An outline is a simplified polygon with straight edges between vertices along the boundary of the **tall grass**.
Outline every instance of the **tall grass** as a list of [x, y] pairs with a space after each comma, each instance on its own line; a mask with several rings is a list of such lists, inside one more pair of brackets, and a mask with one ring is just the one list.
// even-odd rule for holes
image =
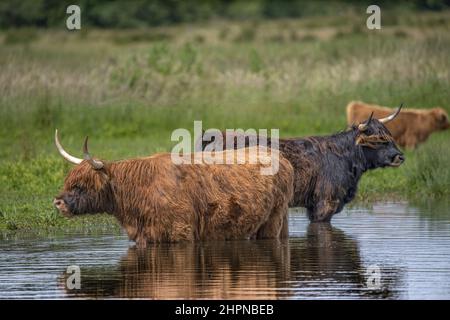
[[448, 198], [450, 194], [450, 171], [449, 169], [450, 149], [447, 141], [440, 139], [436, 139], [418, 149], [411, 166], [410, 165], [411, 170], [406, 172], [406, 176], [410, 194], [422, 198]]
[[[323, 18], [324, 24], [317, 24], [320, 18], [250, 23], [219, 23], [151, 29], [146, 37], [146, 30], [120, 31], [85, 30], [79, 34], [56, 31], [35, 32], [32, 42], [12, 41], [14, 30], [0, 36], [0, 187], [0, 229], [30, 226], [36, 220], [23, 218], [21, 223], [11, 224], [15, 217], [43, 217], [54, 220], [50, 201], [62, 184], [64, 175], [71, 168], [59, 158], [53, 146], [54, 128], [60, 129], [63, 145], [74, 155], [80, 154], [83, 137], [89, 134], [93, 154], [105, 159], [118, 159], [171, 150], [170, 133], [178, 127], [192, 128], [194, 120], [203, 120], [204, 127], [229, 128], [279, 128], [282, 137], [332, 133], [345, 129], [345, 105], [355, 99], [391, 106], [404, 102], [407, 106], [428, 108], [440, 105], [450, 112], [450, 68], [449, 64], [450, 42], [448, 13], [417, 15], [418, 24], [401, 25], [401, 21], [380, 31], [370, 31], [358, 26], [360, 18], [341, 19], [328, 27], [329, 17]], [[396, 197], [448, 197], [450, 132], [442, 132], [432, 136], [429, 142], [413, 152], [406, 152], [407, 162], [398, 169], [377, 170], [364, 176], [358, 195], [359, 200]], [[68, 226], [59, 218], [59, 226]]]

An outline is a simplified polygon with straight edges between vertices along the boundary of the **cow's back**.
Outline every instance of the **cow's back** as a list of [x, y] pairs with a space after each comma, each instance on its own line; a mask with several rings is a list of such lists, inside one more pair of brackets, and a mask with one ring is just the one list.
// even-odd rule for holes
[[[273, 175], [261, 175], [262, 166], [258, 164], [241, 164], [181, 165], [176, 168], [184, 178], [184, 182], [179, 185], [186, 195], [192, 199], [192, 204], [196, 209], [196, 218], [198, 222], [198, 239], [223, 239], [246, 238], [248, 234], [252, 234], [268, 219], [274, 208], [288, 202], [292, 196], [292, 188], [293, 170], [291, 164], [280, 155], [279, 160], [279, 171]], [[228, 154], [232, 153], [236, 154], [239, 150], [227, 150], [219, 153]]]

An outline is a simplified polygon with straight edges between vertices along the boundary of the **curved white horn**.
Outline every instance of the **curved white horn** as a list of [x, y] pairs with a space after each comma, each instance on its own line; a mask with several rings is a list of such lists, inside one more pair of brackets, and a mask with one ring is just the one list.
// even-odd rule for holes
[[372, 112], [369, 117], [365, 122], [358, 125], [358, 129], [361, 131], [365, 131], [370, 123], [372, 119], [374, 113]]
[[64, 150], [59, 140], [58, 135], [58, 131], [56, 128], [55, 133], [55, 143], [58, 150], [61, 156], [69, 162], [76, 165], [81, 163], [84, 160], [71, 155]]
[[393, 114], [392, 114], [387, 117], [380, 119], [377, 120], [381, 122], [382, 123], [387, 123], [395, 118], [400, 112], [403, 106], [403, 103], [402, 103]]
[[98, 170], [103, 168], [104, 167], [104, 163], [102, 161], [93, 159], [88, 150], [88, 136], [86, 136], [83, 148], [84, 158], [94, 169]]

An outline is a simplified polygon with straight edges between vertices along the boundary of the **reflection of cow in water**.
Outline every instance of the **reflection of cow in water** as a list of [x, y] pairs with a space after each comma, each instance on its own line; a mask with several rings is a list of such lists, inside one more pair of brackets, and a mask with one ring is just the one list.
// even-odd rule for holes
[[352, 297], [385, 298], [394, 296], [393, 287], [398, 283], [398, 270], [394, 268], [394, 274], [391, 269], [389, 274], [383, 273], [383, 284], [379, 290], [374, 291], [368, 290], [367, 285], [366, 265], [362, 262], [357, 241], [353, 238], [348, 236], [341, 230], [332, 226], [328, 223], [313, 223], [308, 226], [306, 237], [293, 239], [290, 249], [290, 269], [296, 272], [293, 278], [294, 282], [290, 288], [301, 296], [310, 298], [327, 296], [334, 299], [341, 297]]
[[277, 298], [277, 292], [271, 292], [270, 288], [282, 287], [280, 282], [288, 279], [289, 264], [284, 264], [288, 260], [289, 248], [286, 241], [259, 240], [257, 241], [231, 241], [167, 244], [168, 243], [149, 245], [147, 249], [129, 248], [127, 253], [121, 260], [118, 268], [111, 268], [100, 270], [96, 268], [81, 270], [81, 290], [68, 291], [69, 294], [85, 296], [166, 299], [199, 298], [225, 299], [258, 298], [273, 299]]
[[292, 238], [288, 241], [264, 240], [168, 244], [153, 245], [146, 249], [130, 248], [127, 254], [122, 258], [118, 267], [81, 269], [81, 290], [66, 290], [69, 296], [168, 299], [197, 298], [220, 299], [267, 299], [309, 297], [328, 295], [339, 297], [351, 296], [384, 297], [392, 295], [392, 287], [396, 285], [398, 278], [394, 273], [383, 279], [383, 285], [388, 284], [388, 288], [378, 292], [371, 292], [366, 289], [366, 281], [365, 270], [361, 260], [357, 241], [340, 230], [328, 224], [310, 224], [305, 237]]

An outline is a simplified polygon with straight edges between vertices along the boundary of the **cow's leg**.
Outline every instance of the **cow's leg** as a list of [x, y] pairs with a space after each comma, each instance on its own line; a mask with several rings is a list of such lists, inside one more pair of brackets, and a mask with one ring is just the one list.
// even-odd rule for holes
[[256, 239], [265, 239], [278, 238], [282, 229], [283, 225], [283, 220], [280, 216], [275, 218], [271, 218], [265, 223], [261, 226], [257, 232]]
[[145, 236], [142, 235], [142, 234], [137, 227], [131, 224], [129, 224], [124, 226], [125, 229], [128, 235], [129, 239], [135, 242], [137, 248], [146, 248], [147, 244], [147, 240]]
[[288, 217], [288, 206], [284, 204], [282, 206], [274, 208], [268, 220], [261, 226], [257, 232], [256, 238], [259, 239], [282, 238], [288, 237], [288, 227], [287, 223]]
[[412, 143], [407, 143], [405, 146], [405, 148], [409, 150], [413, 150], [416, 149], [417, 145], [416, 143], [410, 142]]
[[417, 146], [418, 143], [418, 139], [416, 137], [417, 133], [415, 132], [408, 132], [408, 130], [405, 134], [404, 143], [405, 148], [410, 150], [414, 150]]
[[321, 200], [317, 202], [313, 208], [308, 208], [307, 212], [310, 222], [329, 222], [334, 214], [338, 213], [342, 208], [341, 201], [337, 199], [331, 199], [327, 200]]
[[283, 223], [281, 231], [279, 237], [280, 239], [284, 239], [289, 238], [289, 223], [288, 214], [285, 214], [283, 219]]
[[140, 234], [136, 237], [135, 241], [136, 247], [140, 249], [143, 249], [147, 247], [147, 238], [144, 236]]

